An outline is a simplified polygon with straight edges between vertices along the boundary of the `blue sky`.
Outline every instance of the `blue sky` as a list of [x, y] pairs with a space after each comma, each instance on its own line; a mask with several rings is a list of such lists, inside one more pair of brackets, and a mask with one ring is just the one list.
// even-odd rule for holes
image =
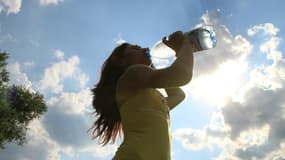
[[204, 159], [226, 160], [257, 159], [285, 159], [285, 129], [284, 125], [285, 121], [285, 67], [284, 50], [285, 24], [283, 20], [285, 2], [281, 0], [272, 1], [266, 0], [228, 0], [178, 0], [174, 1], [168, 0], [146, 1], [126, 0], [120, 2], [107, 0], [82, 1], [76, 0], [33, 0], [29, 1], [13, 0], [0, 0], [0, 50], [10, 53], [9, 64], [8, 68], [11, 74], [11, 84], [24, 85], [32, 91], [38, 91], [44, 94], [48, 105], [48, 111], [41, 119], [33, 121], [27, 134], [28, 142], [23, 147], [19, 147], [14, 144], [8, 144], [6, 149], [0, 151], [0, 159], [15, 160], [31, 159], [54, 160], [71, 160], [75, 159], [88, 160], [104, 160], [111, 159], [121, 141], [106, 147], [101, 147], [96, 140], [90, 141], [90, 135], [85, 132], [96, 118], [90, 115], [91, 109], [91, 98], [89, 90], [98, 79], [101, 65], [116, 45], [119, 40], [123, 40], [149, 48], [163, 37], [177, 30], [187, 31], [201, 25], [210, 25], [214, 27], [218, 39], [217, 48], [203, 52], [195, 53], [194, 77], [190, 83], [183, 87], [188, 97], [171, 112], [171, 126], [173, 142], [172, 151], [173, 160]]

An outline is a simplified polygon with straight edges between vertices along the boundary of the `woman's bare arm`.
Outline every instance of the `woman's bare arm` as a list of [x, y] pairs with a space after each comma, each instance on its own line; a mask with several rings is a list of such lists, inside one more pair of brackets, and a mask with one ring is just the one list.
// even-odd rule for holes
[[122, 75], [121, 80], [125, 82], [125, 87], [131, 87], [135, 89], [144, 88], [168, 88], [181, 86], [185, 85], [189, 82], [190, 82], [192, 78], [193, 66], [193, 56], [192, 49], [190, 45], [190, 43], [185, 40], [180, 50], [179, 51], [179, 55], [175, 61], [170, 67], [162, 69], [154, 69], [148, 66], [140, 64], [134, 65], [128, 68], [126, 72]]
[[[145, 88], [166, 88], [177, 87], [185, 85], [192, 80], [193, 64], [193, 56], [192, 47], [188, 39], [184, 38], [182, 32], [176, 32], [172, 35], [171, 35], [169, 40], [164, 40], [164, 44], [165, 43], [176, 51], [176, 55], [177, 57], [173, 64], [169, 67], [161, 69], [154, 69], [148, 66], [142, 64], [138, 64], [130, 66], [120, 78], [119, 82], [121, 89], [131, 90], [135, 92], [136, 91]], [[177, 44], [179, 44], [179, 48], [178, 49]]]

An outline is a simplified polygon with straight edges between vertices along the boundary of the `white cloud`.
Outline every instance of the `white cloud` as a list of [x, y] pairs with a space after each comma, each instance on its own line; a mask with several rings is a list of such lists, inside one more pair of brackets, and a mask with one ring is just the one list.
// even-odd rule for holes
[[[40, 120], [35, 120], [27, 126], [30, 128], [27, 133], [27, 143], [22, 147], [12, 144], [8, 144], [6, 150], [0, 150], [0, 159], [14, 159], [16, 160], [25, 159], [60, 160], [62, 154], [75, 159], [77, 155], [82, 154], [94, 156], [95, 158], [101, 158], [112, 155], [118, 147], [115, 145], [108, 145], [103, 147], [95, 140], [91, 140], [91, 135], [86, 131], [91, 127], [92, 123], [95, 119], [90, 110], [86, 109], [90, 106], [92, 100], [91, 93], [87, 87], [77, 92], [64, 92], [60, 94], [60, 96], [48, 98], [46, 102], [48, 106], [48, 112], [44, 114]], [[12, 65], [11, 70], [17, 73], [21, 73], [19, 62]], [[23, 83], [28, 76], [24, 74], [25, 79], [21, 78]]]
[[268, 52], [272, 52], [270, 51], [276, 50], [277, 46], [280, 44], [281, 40], [280, 38], [276, 37], [272, 37], [272, 38], [264, 43], [260, 46], [260, 51], [265, 53]]
[[230, 132], [230, 128], [225, 123], [224, 118], [221, 112], [214, 112], [212, 115], [210, 123], [202, 128], [203, 129], [197, 129], [185, 128], [177, 129], [173, 134], [174, 139], [177, 140], [182, 143], [182, 146], [187, 149], [192, 150], [198, 150], [202, 149], [207, 148], [211, 150], [214, 150], [214, 145], [217, 145], [222, 148], [231, 146], [231, 141], [228, 137], [228, 136]]
[[59, 110], [53, 107], [52, 109], [49, 109], [47, 114], [40, 120], [35, 120], [30, 123], [28, 127], [30, 128], [27, 133], [27, 143], [23, 147], [12, 144], [8, 144], [5, 150], [0, 150], [0, 159], [15, 160], [24, 160], [29, 159], [34, 160], [38, 159], [45, 160], [62, 160], [61, 155], [64, 154], [72, 159], [77, 159], [76, 156], [80, 153], [87, 155], [91, 155], [97, 158], [102, 158], [113, 154], [118, 147], [114, 145], [108, 145], [104, 147], [100, 146], [97, 141], [92, 141], [90, 135], [86, 132], [92, 122], [86, 121], [86, 117], [88, 117], [88, 114], [78, 116], [64, 114]]
[[211, 120], [208, 127], [207, 128], [208, 132], [212, 134], [217, 133], [226, 133], [230, 130], [228, 126], [225, 123], [224, 118], [221, 112], [214, 112], [212, 115]]
[[[285, 73], [284, 67], [283, 68], [280, 68], [278, 67], [274, 65], [275, 66], [261, 66], [257, 67], [250, 72], [250, 81], [248, 85], [255, 85], [266, 90], [268, 89], [270, 90], [274, 90], [279, 89], [284, 87]], [[280, 61], [282, 62], [277, 64], [281, 67], [282, 63], [284, 65], [284, 61]]]
[[[73, 56], [66, 60], [64, 60], [64, 59], [56, 63], [45, 69], [44, 74], [42, 78], [39, 83], [39, 89], [44, 91], [45, 90], [50, 89], [54, 93], [59, 93], [63, 91], [64, 87], [63, 81], [67, 79], [75, 80], [75, 82], [76, 82], [74, 86], [79, 86], [82, 88], [85, 86], [88, 80], [88, 76], [84, 73], [81, 70], [78, 65], [79, 65], [80, 60], [78, 56]], [[63, 55], [63, 52], [56, 52], [61, 56]]]
[[91, 146], [93, 147], [89, 149], [88, 148], [89, 152], [94, 152], [94, 156], [97, 157], [102, 158], [114, 153], [115, 153], [116, 149], [117, 151], [117, 146], [113, 145], [107, 145], [103, 147], [101, 146], [96, 146], [98, 147]]
[[[246, 135], [256, 136], [256, 138], [251, 138], [247, 146], [240, 147], [236, 148], [236, 155], [242, 159], [249, 159], [255, 156], [259, 156], [259, 159], [264, 159], [265, 156], [271, 152], [274, 152], [278, 147], [280, 143], [284, 142], [285, 128], [283, 124], [285, 123], [284, 115], [282, 106], [284, 106], [285, 102], [285, 95], [284, 84], [285, 83], [284, 79], [279, 81], [283, 83], [282, 88], [263, 88], [257, 85], [253, 86], [248, 90], [244, 96], [244, 103], [234, 102], [228, 102], [226, 106], [222, 110], [225, 119], [225, 123], [231, 127], [231, 139], [237, 144], [239, 139], [238, 137], [242, 135], [246, 132]], [[250, 133], [249, 134], [250, 130], [261, 129], [261, 132], [256, 132]], [[254, 141], [260, 141], [259, 145], [252, 146], [252, 144], [259, 143]], [[268, 128], [262, 129], [261, 128], [268, 125]], [[285, 68], [281, 69], [284, 71]], [[267, 79], [266, 75], [264, 78]]]
[[203, 148], [207, 147], [208, 143], [207, 135], [205, 131], [203, 130], [187, 128], [183, 129], [179, 129], [177, 130], [173, 133], [173, 137], [177, 140], [181, 142], [183, 147], [190, 150], [199, 150]]
[[272, 23], [266, 23], [262, 24], [256, 25], [248, 29], [248, 35], [251, 36], [256, 35], [258, 32], [263, 31], [265, 35], [274, 36], [276, 36], [279, 31], [279, 28], [275, 27]]
[[73, 56], [66, 61], [64, 60], [54, 64], [50, 67], [46, 69], [45, 69], [43, 78], [40, 82], [40, 89], [42, 89], [44, 90], [48, 88], [51, 88], [54, 93], [58, 93], [62, 91], [63, 91], [63, 86], [62, 82], [65, 78], [69, 78], [73, 76], [77, 69], [77, 65], [79, 64], [79, 59], [77, 56]]
[[279, 149], [276, 150], [267, 155], [265, 159], [270, 160], [284, 160], [285, 158], [285, 142], [282, 142], [280, 145]]
[[19, 62], [14, 62], [16, 63], [8, 64], [8, 70], [10, 79], [9, 82], [10, 85], [19, 85], [24, 86], [29, 89], [32, 90], [32, 84], [27, 75], [27, 74], [22, 72], [21, 69], [22, 66], [21, 65]]
[[80, 86], [80, 88], [84, 88], [88, 81], [89, 81], [89, 77], [85, 74], [82, 74], [76, 78], [79, 82]]
[[[76, 55], [69, 58], [64, 58], [64, 52], [56, 49], [55, 54], [60, 60], [45, 69], [44, 74], [40, 82], [40, 88], [45, 91], [47, 89], [52, 89], [53, 93], [58, 93], [58, 95], [52, 96], [46, 100], [48, 107], [48, 112], [43, 119], [43, 125], [49, 134], [50, 138], [59, 145], [61, 149], [57, 153], [64, 152], [67, 156], [75, 158], [80, 153], [87, 154], [91, 154], [95, 157], [105, 157], [115, 152], [117, 146], [113, 145], [108, 145], [105, 147], [98, 145], [98, 141], [91, 141], [91, 135], [87, 131], [91, 126], [93, 121], [95, 120], [90, 109], [92, 99], [91, 90], [85, 87], [88, 80], [88, 76], [83, 72], [79, 66], [80, 59]], [[65, 82], [68, 78], [82, 88], [77, 92], [66, 92], [68, 89]], [[75, 88], [76, 84], [71, 86]]]
[[[43, 90], [44, 91], [49, 88], [53, 89], [59, 86], [66, 88], [65, 79], [70, 79], [76, 83], [81, 87], [79, 91], [75, 92], [61, 90], [60, 94], [54, 96], [50, 95], [46, 97], [46, 103], [48, 107], [48, 111], [42, 116], [40, 120], [35, 120], [29, 124], [28, 128], [30, 128], [27, 133], [27, 142], [23, 147], [12, 144], [7, 144], [5, 150], [0, 150], [0, 159], [10, 159], [21, 160], [30, 159], [53, 160], [58, 160], [62, 159], [62, 154], [76, 160], [80, 154], [93, 156], [95, 159], [110, 156], [116, 151], [118, 145], [108, 145], [104, 147], [100, 145], [98, 141], [91, 139], [91, 134], [87, 132], [95, 118], [90, 110], [92, 99], [90, 90], [86, 86], [88, 79], [87, 75], [79, 67], [80, 58], [76, 56], [72, 56], [72, 57], [58, 61], [45, 69], [44, 74], [39, 83]], [[11, 74], [11, 80], [17, 82], [17, 84], [24, 84], [27, 86], [32, 86], [32, 85], [27, 74], [22, 71], [23, 67], [30, 67], [34, 65], [34, 62], [23, 62], [22, 66], [19, 62], [13, 63], [8, 65], [8, 68]], [[77, 85], [71, 85], [74, 87]]]
[[0, 0], [0, 13], [2, 12], [6, 12], [8, 16], [10, 14], [12, 14], [10, 13], [17, 14], [20, 10], [22, 1], [21, 3], [21, 0]]
[[[91, 126], [92, 122], [91, 121], [91, 112], [86, 109], [91, 102], [86, 92], [88, 92], [86, 89], [77, 93], [64, 93], [59, 97], [54, 97], [48, 100], [47, 99], [48, 110], [43, 119], [43, 124], [47, 131], [50, 135], [52, 139], [62, 146], [66, 147], [73, 148], [73, 150], [77, 150], [91, 143], [91, 136], [86, 132]], [[85, 99], [79, 99], [81, 98], [87, 98]]]
[[202, 75], [214, 73], [220, 66], [229, 61], [235, 61], [240, 62], [250, 55], [253, 47], [251, 43], [247, 39], [240, 35], [232, 35], [229, 30], [225, 25], [220, 25], [218, 16], [216, 12], [207, 12], [201, 17], [202, 23], [195, 26], [198, 27], [208, 25], [213, 26], [215, 33], [216, 31], [217, 44], [216, 48], [194, 53], [195, 60], [194, 65], [194, 78]]
[[[15, 14], [19, 13], [21, 8], [22, 2], [22, 0], [0, 0], [0, 13], [2, 12], [6, 12], [7, 15], [11, 14]], [[40, 5], [45, 6], [52, 5], [56, 5], [64, 1], [65, 0], [38, 0]], [[38, 43], [33, 43], [33, 42], [31, 43], [35, 45], [38, 46]]]
[[45, 6], [50, 5], [57, 5], [59, 3], [65, 1], [63, 0], [39, 0], [40, 4], [41, 5]]
[[[273, 90], [282, 88], [284, 87], [285, 73], [285, 60], [282, 56], [282, 52], [278, 50], [277, 51], [279, 44], [280, 46], [281, 38], [277, 37], [274, 35], [266, 39], [266, 41], [260, 45], [260, 51], [266, 54], [266, 58], [269, 60], [273, 60], [273, 63], [270, 65], [264, 66], [266, 65], [260, 65], [253, 69], [250, 73], [250, 80], [249, 85], [253, 86], [255, 85], [262, 88], [267, 89]], [[272, 24], [272, 27], [278, 29], [279, 32], [279, 29]]]
[[[285, 129], [282, 124], [285, 123], [285, 119], [283, 117], [283, 110], [285, 95], [284, 85], [285, 83], [285, 67], [284, 58], [277, 63], [267, 66], [259, 67], [251, 72], [251, 76], [248, 83], [250, 87], [247, 90], [245, 94], [243, 103], [232, 102], [228, 102], [226, 107], [222, 108], [225, 121], [231, 128], [231, 138], [237, 144], [239, 140], [238, 136], [246, 135], [250, 137], [250, 142], [246, 141], [247, 145], [244, 143], [243, 147], [236, 148], [236, 155], [242, 159], [249, 159], [255, 157], [258, 159], [263, 159], [268, 156], [271, 152], [282, 154], [277, 152], [279, 144], [284, 142]], [[257, 128], [261, 130], [258, 132], [249, 132]], [[274, 156], [280, 156], [279, 154]], [[266, 127], [262, 129], [265, 125]]]
[[63, 93], [58, 97], [52, 97], [51, 99], [47, 100], [47, 104], [50, 106], [58, 107], [61, 111], [62, 112], [68, 114], [83, 114], [87, 112], [87, 111], [86, 107], [90, 105], [92, 100], [91, 91], [88, 89], [84, 89], [77, 93]]
[[64, 52], [58, 49], [56, 50], [55, 50], [54, 54], [56, 58], [61, 59], [65, 58], [64, 57]]
[[270, 129], [269, 125], [266, 125], [262, 127], [257, 129], [250, 129], [246, 131], [241, 132], [237, 140], [237, 142], [241, 147], [241, 148], [246, 150], [248, 148], [252, 146], [259, 146], [265, 143], [268, 139]]
[[[31, 140], [28, 145], [29, 145], [36, 148], [40, 146], [44, 147], [47, 150], [44, 152], [47, 152], [47, 160], [58, 160], [60, 159], [59, 156], [60, 147], [50, 138], [49, 134], [43, 126], [40, 120], [34, 120], [30, 125], [31, 128], [32, 129], [27, 132], [27, 138]], [[34, 127], [31, 127], [32, 126]], [[43, 145], [45, 146], [42, 146]]]
[[281, 124], [285, 123], [283, 108], [285, 101], [284, 102], [285, 96], [285, 59], [280, 56], [281, 52], [277, 50], [280, 43], [280, 38], [275, 36], [275, 34], [270, 34], [272, 37], [265, 38], [265, 42], [261, 44], [260, 51], [267, 54], [264, 58], [269, 60], [273, 60], [272, 64], [261, 64], [249, 71], [249, 79], [240, 90], [244, 90], [243, 97], [243, 101], [238, 102], [228, 101], [226, 105], [222, 110], [225, 121], [226, 124], [230, 126], [231, 130], [230, 135], [231, 140], [234, 147], [234, 152], [223, 152], [224, 155], [234, 155], [241, 159], [274, 159], [271, 154], [276, 153], [273, 157], [280, 157], [284, 156], [284, 152], [280, 152], [279, 146], [284, 143], [285, 127]]
[[220, 113], [215, 113], [212, 115], [212, 119], [209, 125], [204, 127], [203, 129], [199, 129], [183, 128], [176, 130], [173, 134], [174, 139], [179, 141], [185, 149], [195, 151], [207, 148], [213, 151], [217, 146], [222, 149], [221, 154], [215, 159], [221, 160], [234, 159], [238, 160], [243, 159], [252, 159], [249, 157], [245, 157], [237, 155], [237, 152], [250, 150], [253, 147], [262, 147], [268, 144], [269, 137], [270, 131], [269, 125], [265, 125], [255, 129], [251, 128], [242, 132], [236, 139], [230, 139], [230, 128], [225, 123], [223, 119], [223, 115]]
[[201, 129], [192, 129], [190, 128], [180, 129], [174, 132], [174, 138], [182, 143], [182, 146], [187, 149], [194, 150], [206, 148], [212, 149], [214, 146], [218, 146], [223, 152], [215, 159], [222, 160], [231, 159], [235, 160], [252, 159], [260, 160], [263, 159], [284, 159], [284, 155], [285, 133], [284, 120], [285, 92], [285, 60], [282, 56], [282, 52], [278, 50], [282, 38], [276, 36], [279, 29], [270, 23], [257, 25], [248, 30], [248, 34], [252, 36], [260, 34], [259, 31], [263, 31], [264, 41], [259, 48], [263, 54], [267, 64], [258, 64], [251, 66], [252, 57], [249, 58], [253, 45], [245, 38], [239, 35], [232, 36], [226, 26], [219, 25], [216, 15], [206, 14], [201, 17], [205, 24], [212, 24], [216, 30], [218, 38], [218, 44], [217, 48], [205, 52], [195, 53], [195, 59], [194, 74], [197, 74], [189, 85], [189, 91], [194, 96], [204, 96], [202, 101], [206, 100], [217, 99], [216, 95], [223, 95], [222, 98], [229, 96], [224, 102], [224, 106], [218, 109], [220, 113], [215, 115], [214, 112], [211, 122]]
[[6, 159], [21, 160], [31, 159], [52, 160], [60, 160], [59, 151], [61, 150], [60, 146], [58, 146], [56, 142], [51, 139], [48, 133], [41, 123], [41, 121], [39, 120], [35, 120], [30, 123], [28, 127], [30, 128], [27, 132], [27, 143], [22, 147], [18, 146], [15, 144], [9, 144], [7, 145], [5, 150], [0, 150], [0, 159]]
[[93, 121], [95, 120], [93, 115], [91, 114], [92, 112], [87, 110], [87, 107], [90, 106], [92, 98], [89, 89], [84, 89], [77, 93], [62, 93], [62, 95], [58, 97], [54, 97], [46, 101], [49, 107], [49, 111], [45, 116], [43, 120], [43, 125], [46, 129], [49, 134], [51, 139], [59, 145], [64, 153], [73, 158], [78, 153], [91, 154], [95, 157], [105, 157], [114, 153], [117, 147], [116, 145], [108, 145], [104, 147], [100, 146], [97, 140], [91, 141], [91, 134], [87, 132], [91, 126]]
[[[22, 147], [15, 144], [8, 144], [5, 150], [0, 150], [0, 159], [15, 160], [24, 160], [29, 159], [34, 160], [38, 159], [45, 160], [61, 160], [61, 154], [65, 154], [73, 159], [76, 159], [76, 155], [80, 153], [92, 155], [96, 158], [102, 158], [110, 155], [114, 153], [118, 146], [112, 145], [108, 145], [104, 147], [99, 145], [95, 142], [91, 140], [90, 135], [87, 134], [86, 130], [89, 126], [90, 122], [86, 122], [86, 115], [82, 115], [81, 118], [63, 114], [62, 113], [56, 114], [52, 116], [48, 113], [42, 120], [35, 120], [30, 123], [28, 127], [30, 128], [27, 132], [27, 143]], [[59, 110], [55, 110], [58, 112]]]
[[271, 37], [268, 41], [264, 42], [260, 47], [260, 51], [267, 54], [267, 58], [270, 59], [274, 60], [274, 62], [276, 62], [282, 59], [282, 53], [279, 51], [277, 51], [277, 47], [278, 47], [281, 41], [281, 38], [277, 37]]

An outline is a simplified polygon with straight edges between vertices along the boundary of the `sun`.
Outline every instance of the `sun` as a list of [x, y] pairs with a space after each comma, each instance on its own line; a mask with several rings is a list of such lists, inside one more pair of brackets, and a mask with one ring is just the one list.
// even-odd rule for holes
[[198, 77], [194, 77], [192, 81], [185, 87], [186, 91], [190, 93], [193, 98], [206, 102], [218, 107], [223, 107], [225, 104], [227, 99], [236, 97], [242, 95], [237, 95], [239, 91], [242, 87], [242, 83], [245, 79], [245, 75], [247, 70], [247, 63], [238, 61], [227, 61], [219, 66], [219, 67], [214, 73], [202, 75]]

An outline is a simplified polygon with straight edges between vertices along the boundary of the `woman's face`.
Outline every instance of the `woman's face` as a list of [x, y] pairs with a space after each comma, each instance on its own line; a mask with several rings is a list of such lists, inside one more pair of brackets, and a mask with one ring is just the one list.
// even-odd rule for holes
[[148, 48], [143, 48], [137, 45], [128, 45], [125, 49], [124, 58], [126, 61], [128, 65], [141, 64], [143, 64], [149, 66], [151, 64], [151, 60], [150, 59], [147, 55]]

